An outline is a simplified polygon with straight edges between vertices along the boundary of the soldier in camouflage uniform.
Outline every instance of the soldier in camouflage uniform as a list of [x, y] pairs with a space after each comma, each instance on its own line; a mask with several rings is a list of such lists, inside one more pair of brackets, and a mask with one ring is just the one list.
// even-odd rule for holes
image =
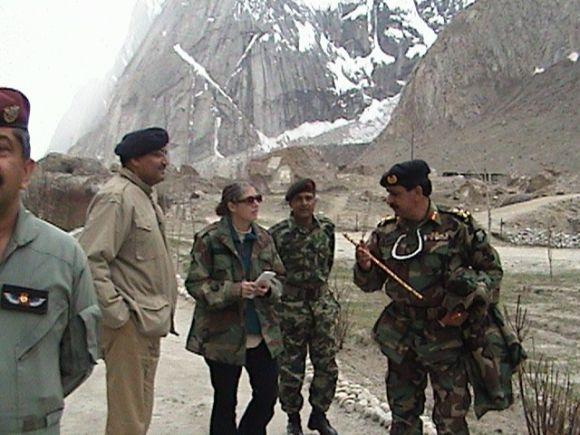
[[[204, 357], [209, 367], [214, 396], [210, 427], [210, 435], [249, 434], [266, 435], [266, 427], [273, 415], [278, 391], [277, 381], [278, 373], [277, 357], [282, 351], [282, 338], [275, 306], [281, 295], [284, 269], [271, 237], [266, 230], [255, 223], [262, 198], [249, 183], [234, 183], [224, 188], [221, 201], [215, 211], [222, 219], [208, 226], [196, 234], [191, 254], [192, 258], [188, 276], [185, 283], [187, 290], [196, 300], [195, 310], [187, 342], [187, 349]], [[253, 392], [251, 399], [237, 429], [235, 413], [237, 390], [242, 367], [248, 372]], [[255, 282], [263, 271], [274, 271], [277, 277], [267, 282]]]
[[284, 349], [280, 365], [280, 399], [283, 409], [288, 415], [288, 434], [303, 434], [299, 414], [303, 404], [301, 392], [305, 371], [305, 361], [308, 350], [314, 369], [314, 377], [310, 387], [309, 401], [313, 409], [307, 425], [311, 429], [317, 430], [322, 434], [336, 434], [325, 415], [334, 397], [338, 373], [335, 357], [337, 350], [335, 338], [335, 331], [339, 306], [326, 284], [333, 264], [335, 243], [334, 224], [327, 218], [314, 216], [316, 187], [312, 179], [303, 179], [290, 186], [285, 197], [292, 211], [290, 217], [272, 227], [270, 231], [286, 270], [287, 277], [279, 310], [284, 342]]
[[[488, 242], [486, 233], [475, 225], [470, 215], [466, 212], [438, 207], [430, 199], [431, 187], [429, 166], [422, 160], [414, 160], [395, 165], [382, 176], [381, 183], [388, 192], [387, 202], [396, 215], [382, 221], [366, 243], [362, 242], [357, 248], [357, 262], [354, 269], [354, 282], [365, 292], [377, 291], [383, 287], [392, 301], [384, 310], [374, 326], [373, 335], [389, 362], [386, 384], [388, 400], [393, 414], [392, 434], [422, 434], [422, 423], [419, 417], [424, 409], [425, 391], [428, 375], [433, 386], [434, 398], [433, 418], [439, 434], [469, 434], [465, 418], [471, 399], [467, 388], [468, 378], [464, 362], [469, 350], [464, 345], [464, 322], [470, 318], [473, 307], [497, 303], [500, 283], [503, 273], [498, 255]], [[372, 262], [367, 250], [422, 295], [421, 299], [406, 290]], [[473, 285], [465, 285], [467, 276]]]

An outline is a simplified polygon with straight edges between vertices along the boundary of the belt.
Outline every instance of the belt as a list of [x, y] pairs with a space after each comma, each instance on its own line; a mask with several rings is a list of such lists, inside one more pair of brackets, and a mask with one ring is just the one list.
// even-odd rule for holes
[[298, 286], [286, 283], [284, 287], [283, 294], [294, 298], [308, 300], [312, 300], [319, 299], [326, 291], [328, 287], [327, 287], [326, 283], [322, 284], [302, 284]]
[[419, 307], [407, 305], [395, 304], [393, 308], [396, 313], [413, 320], [425, 320], [430, 321], [437, 320], [444, 316], [446, 310], [442, 307]]

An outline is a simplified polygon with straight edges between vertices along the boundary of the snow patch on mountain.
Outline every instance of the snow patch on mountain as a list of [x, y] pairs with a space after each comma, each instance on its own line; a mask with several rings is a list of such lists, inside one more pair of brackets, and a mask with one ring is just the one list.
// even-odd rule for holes
[[396, 12], [400, 15], [401, 23], [404, 26], [416, 30], [423, 40], [428, 48], [433, 44], [437, 37], [435, 32], [425, 21], [418, 12], [415, 2], [412, 0], [385, 0], [385, 2], [390, 9], [394, 12]]
[[314, 28], [310, 22], [301, 23], [300, 21], [296, 21], [296, 25], [299, 33], [299, 44], [298, 49], [301, 53], [309, 50], [316, 46], [317, 42], [316, 32]]

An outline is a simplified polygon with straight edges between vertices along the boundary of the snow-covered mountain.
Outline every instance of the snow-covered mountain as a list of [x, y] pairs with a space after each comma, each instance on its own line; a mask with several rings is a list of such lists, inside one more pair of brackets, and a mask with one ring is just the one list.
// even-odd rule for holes
[[151, 125], [161, 125], [169, 130], [176, 146], [172, 152], [173, 163], [188, 163], [200, 168], [206, 161], [264, 151], [301, 142], [344, 143], [369, 142], [382, 130], [410, 71], [437, 38], [437, 34], [457, 12], [474, 2], [466, 0], [241, 0], [166, 0], [161, 11], [148, 26], [133, 55], [122, 56], [129, 62], [117, 78], [105, 112], [95, 128], [90, 129], [71, 150], [75, 154], [97, 156], [104, 160], [111, 160], [113, 146], [126, 131]]
[[576, 175], [580, 166], [580, 126], [578, 109], [580, 105], [580, 66], [577, 61], [580, 44], [580, 2], [573, 0], [530, 1], [526, 0], [484, 0], [477, 3], [457, 16], [442, 32], [430, 50], [410, 76], [389, 125], [354, 165], [381, 168], [393, 161], [411, 157], [411, 153], [427, 160], [439, 171], [502, 172], [507, 174], [536, 172], [546, 168], [561, 171], [566, 170]]

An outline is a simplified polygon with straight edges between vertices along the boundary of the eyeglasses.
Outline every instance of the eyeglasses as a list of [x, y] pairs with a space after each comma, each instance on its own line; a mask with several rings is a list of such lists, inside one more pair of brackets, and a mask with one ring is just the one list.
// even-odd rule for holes
[[263, 202], [263, 198], [261, 194], [259, 194], [254, 196], [249, 196], [236, 201], [236, 203], [244, 203], [248, 205], [250, 205], [254, 203], [254, 202], [259, 203]]

